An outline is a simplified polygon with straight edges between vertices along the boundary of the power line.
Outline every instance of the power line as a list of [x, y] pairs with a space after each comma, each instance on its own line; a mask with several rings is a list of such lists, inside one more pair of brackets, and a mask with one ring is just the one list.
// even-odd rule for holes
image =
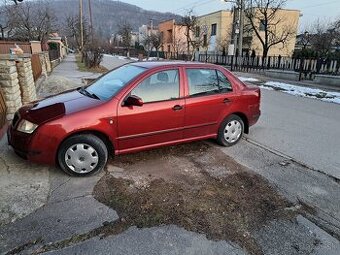
[[338, 3], [340, 1], [338, 0], [336, 1], [331, 1], [324, 3], [311, 6], [307, 6], [302, 9], [304, 9], [317, 7], [326, 5], [334, 3]]
[[188, 7], [192, 6], [191, 7], [193, 8], [201, 6], [211, 2], [215, 1], [217, 0], [210, 0], [203, 2], [201, 1], [197, 1], [190, 4], [188, 4], [182, 7], [172, 11], [173, 12], [178, 11], [183, 9], [184, 10]]

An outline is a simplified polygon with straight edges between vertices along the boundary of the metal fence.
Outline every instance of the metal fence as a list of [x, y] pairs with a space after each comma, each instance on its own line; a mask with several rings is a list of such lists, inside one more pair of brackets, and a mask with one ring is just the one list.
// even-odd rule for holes
[[319, 74], [340, 75], [340, 61], [334, 60], [330, 60], [321, 58], [317, 59], [298, 59], [286, 57], [265, 57], [267, 58], [259, 57], [250, 57], [244, 56], [240, 57], [230, 56], [226, 56], [214, 54], [199, 54], [199, 61], [229, 66], [231, 70], [240, 71], [258, 71], [266, 69], [276, 69], [290, 71], [294, 71], [302, 73], [306, 76], [315, 74]]
[[182, 60], [187, 61], [191, 60], [191, 57], [193, 57], [189, 54], [184, 54], [173, 52], [163, 52], [165, 58], [167, 59], [178, 60]]

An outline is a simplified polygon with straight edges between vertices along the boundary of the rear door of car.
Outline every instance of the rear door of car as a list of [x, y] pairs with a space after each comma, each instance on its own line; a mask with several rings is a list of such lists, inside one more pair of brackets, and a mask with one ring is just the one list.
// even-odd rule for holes
[[229, 110], [234, 98], [235, 94], [231, 83], [222, 71], [211, 67], [185, 67], [186, 98], [185, 101], [185, 128], [183, 134], [184, 138], [189, 138], [210, 136], [217, 133], [219, 123], [223, 118], [229, 114]]
[[125, 97], [129, 95], [134, 95], [140, 97], [144, 102], [143, 106], [124, 106], [123, 103], [118, 107], [118, 145], [120, 151], [127, 151], [150, 146], [166, 144], [183, 138], [184, 112], [183, 82], [180, 78], [180, 71], [178, 67], [170, 67], [165, 69], [156, 71], [150, 74], [133, 88]]

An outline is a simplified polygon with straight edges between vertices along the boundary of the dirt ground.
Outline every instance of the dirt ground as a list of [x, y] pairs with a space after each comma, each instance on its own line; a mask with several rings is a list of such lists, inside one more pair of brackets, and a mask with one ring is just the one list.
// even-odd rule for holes
[[166, 224], [174, 224], [194, 232], [206, 234], [207, 238], [214, 240], [230, 240], [235, 242], [252, 254], [263, 254], [251, 234], [272, 219], [293, 219], [297, 212], [290, 209], [294, 206], [280, 196], [268, 182], [245, 167], [240, 165], [216, 148], [204, 142], [198, 142], [116, 157], [108, 166], [106, 174], [97, 184], [94, 190], [95, 199], [115, 209], [120, 217], [120, 221], [109, 224], [100, 231], [105, 236], [122, 232], [132, 225], [140, 228], [158, 226]]

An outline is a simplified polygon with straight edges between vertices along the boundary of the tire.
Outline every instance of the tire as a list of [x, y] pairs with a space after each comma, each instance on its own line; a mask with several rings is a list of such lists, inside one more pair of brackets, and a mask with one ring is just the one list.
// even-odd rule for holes
[[80, 134], [69, 138], [62, 143], [58, 151], [58, 161], [59, 165], [63, 171], [70, 175], [75, 176], [88, 176], [100, 172], [105, 166], [107, 162], [108, 158], [108, 150], [105, 144], [101, 139], [94, 135], [88, 134]]
[[233, 114], [229, 116], [222, 122], [218, 131], [217, 141], [220, 145], [228, 147], [234, 145], [239, 142], [239, 141], [242, 137], [244, 132], [244, 123], [242, 119], [238, 116]]

